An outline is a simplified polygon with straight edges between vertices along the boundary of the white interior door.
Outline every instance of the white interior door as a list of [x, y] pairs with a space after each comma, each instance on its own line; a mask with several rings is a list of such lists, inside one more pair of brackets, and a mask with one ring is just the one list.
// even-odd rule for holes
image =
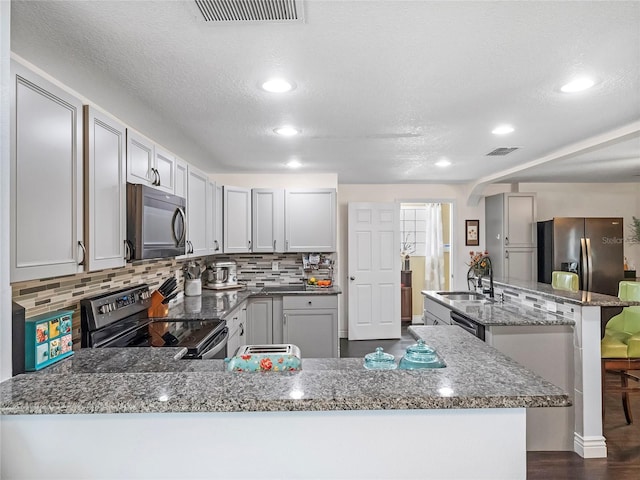
[[400, 338], [401, 333], [400, 284], [400, 203], [349, 203], [348, 210], [348, 275], [349, 279], [348, 298], [348, 310], [349, 340]]

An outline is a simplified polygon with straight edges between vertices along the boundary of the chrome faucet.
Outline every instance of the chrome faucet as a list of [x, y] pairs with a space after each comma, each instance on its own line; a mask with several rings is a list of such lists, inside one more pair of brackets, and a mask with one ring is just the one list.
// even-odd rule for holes
[[488, 293], [490, 298], [494, 299], [494, 293], [493, 272], [492, 263], [489, 256], [485, 255], [477, 262], [479, 263], [483, 261], [481, 260], [487, 260], [488, 267], [489, 281], [490, 285], [488, 289], [484, 289], [482, 283], [482, 279], [485, 275], [480, 273], [477, 280], [477, 287], [482, 289], [483, 295]]

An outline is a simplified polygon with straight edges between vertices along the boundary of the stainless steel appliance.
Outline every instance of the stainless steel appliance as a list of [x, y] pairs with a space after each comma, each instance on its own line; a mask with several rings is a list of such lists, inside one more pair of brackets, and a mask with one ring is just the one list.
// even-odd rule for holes
[[538, 273], [538, 282], [551, 283], [553, 271], [570, 271], [579, 274], [581, 290], [616, 296], [619, 282], [624, 277], [623, 230], [623, 218], [556, 218], [537, 223]]
[[128, 258], [134, 260], [141, 259], [173, 257], [185, 254], [186, 240], [186, 202], [184, 198], [161, 192], [148, 186], [127, 183], [127, 245], [130, 251]]
[[204, 288], [215, 289], [215, 290], [219, 289], [238, 288], [239, 286], [237, 279], [237, 264], [232, 261], [218, 261], [210, 264], [207, 268], [205, 276], [205, 283]]
[[469, 318], [452, 310], [450, 314], [451, 325], [457, 325], [485, 342], [485, 326], [480, 324]]
[[81, 301], [81, 317], [82, 347], [95, 348], [118, 347], [183, 347], [188, 350], [183, 358], [198, 359], [225, 358], [227, 354], [228, 329], [224, 320], [217, 319], [207, 320], [177, 320], [149, 319], [147, 313], [151, 296], [147, 284], [116, 291], [90, 298]]

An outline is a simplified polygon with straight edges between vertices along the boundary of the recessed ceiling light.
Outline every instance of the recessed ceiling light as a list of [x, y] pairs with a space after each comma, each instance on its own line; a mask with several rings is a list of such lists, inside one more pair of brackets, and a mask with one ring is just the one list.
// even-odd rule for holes
[[435, 163], [436, 166], [441, 167], [446, 167], [451, 165], [451, 163], [449, 160], [445, 159], [442, 159]]
[[592, 79], [585, 77], [581, 77], [575, 79], [561, 87], [561, 91], [567, 93], [573, 93], [585, 90], [590, 88], [596, 83]]
[[279, 135], [286, 136], [294, 136], [300, 133], [300, 130], [297, 129], [291, 126], [284, 126], [274, 129], [275, 133]]
[[492, 133], [498, 135], [502, 135], [506, 134], [511, 133], [515, 130], [514, 129], [511, 125], [505, 125], [507, 124], [498, 126], [492, 130]]
[[291, 160], [286, 164], [288, 168], [296, 169], [300, 167], [301, 165], [301, 163], [297, 160]]
[[266, 81], [262, 83], [261, 88], [266, 91], [274, 93], [283, 93], [288, 92], [294, 89], [294, 85], [293, 83], [281, 78], [274, 78]]

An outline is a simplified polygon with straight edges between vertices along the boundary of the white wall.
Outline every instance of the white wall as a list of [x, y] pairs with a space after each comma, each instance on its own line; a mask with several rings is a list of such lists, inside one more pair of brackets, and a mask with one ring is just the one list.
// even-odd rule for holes
[[[551, 184], [533, 183], [520, 185], [520, 192], [537, 192], [537, 216], [539, 221], [548, 220], [554, 217], [624, 217], [624, 236], [627, 238], [630, 233], [628, 227], [632, 221], [632, 217], [640, 218], [640, 182], [636, 183], [610, 184]], [[640, 269], [640, 245], [635, 245], [625, 242], [624, 251], [629, 263]]]
[[221, 174], [211, 173], [209, 175], [210, 179], [221, 185], [228, 185], [249, 188], [338, 188], [338, 176], [334, 173], [322, 174], [318, 173], [310, 174], [295, 174], [291, 173], [275, 174]]

